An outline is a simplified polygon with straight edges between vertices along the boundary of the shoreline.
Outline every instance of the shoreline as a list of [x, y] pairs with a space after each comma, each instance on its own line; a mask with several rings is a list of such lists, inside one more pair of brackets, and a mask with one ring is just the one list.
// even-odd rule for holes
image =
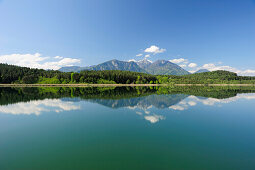
[[166, 84], [0, 84], [0, 87], [145, 87], [162, 86], [240, 86], [247, 87], [251, 86], [251, 87], [255, 86], [255, 84], [172, 84], [174, 85]]

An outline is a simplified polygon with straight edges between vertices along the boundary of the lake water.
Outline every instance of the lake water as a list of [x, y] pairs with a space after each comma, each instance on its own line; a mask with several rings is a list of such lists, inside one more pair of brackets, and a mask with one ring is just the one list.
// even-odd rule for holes
[[117, 88], [0, 88], [0, 170], [7, 170], [74, 169], [93, 169], [126, 170], [144, 169], [149, 170], [174, 169], [203, 170], [207, 169], [216, 170], [255, 170], [255, 88], [223, 87], [206, 87], [130, 88], [115, 87]]

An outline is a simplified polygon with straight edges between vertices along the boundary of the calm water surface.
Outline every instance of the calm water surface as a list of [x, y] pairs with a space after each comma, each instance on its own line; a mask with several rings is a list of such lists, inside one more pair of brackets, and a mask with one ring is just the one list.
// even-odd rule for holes
[[109, 169], [113, 170], [140, 169], [152, 170], [173, 169], [203, 170], [208, 169], [255, 170], [255, 89], [241, 89], [211, 88], [207, 87], [202, 89], [194, 88], [184, 89], [129, 88], [0, 88], [0, 170], [61, 169]]

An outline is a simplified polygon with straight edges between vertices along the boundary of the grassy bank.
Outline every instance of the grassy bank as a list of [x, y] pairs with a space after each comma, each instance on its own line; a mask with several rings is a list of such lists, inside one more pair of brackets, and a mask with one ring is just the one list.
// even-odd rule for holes
[[143, 87], [160, 86], [246, 86], [251, 86], [251, 87], [255, 86], [255, 84], [0, 84], [0, 87]]

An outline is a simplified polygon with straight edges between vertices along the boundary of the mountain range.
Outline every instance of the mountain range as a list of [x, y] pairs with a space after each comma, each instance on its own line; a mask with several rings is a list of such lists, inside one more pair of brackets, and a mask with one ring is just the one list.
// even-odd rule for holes
[[153, 62], [149, 60], [145, 59], [138, 61], [122, 61], [114, 59], [97, 65], [86, 67], [73, 66], [60, 68], [59, 71], [66, 72], [79, 72], [83, 70], [114, 70], [131, 71], [138, 72], [147, 73], [155, 75], [184, 75], [191, 74], [178, 65], [166, 60], [158, 60], [154, 62]]

